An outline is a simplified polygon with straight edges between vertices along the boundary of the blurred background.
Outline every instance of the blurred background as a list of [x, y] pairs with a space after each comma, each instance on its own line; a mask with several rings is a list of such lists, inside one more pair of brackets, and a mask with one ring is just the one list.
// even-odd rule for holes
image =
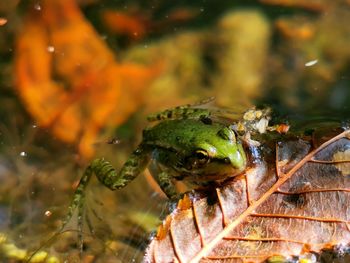
[[[254, 105], [267, 105], [273, 108], [276, 114], [287, 120], [334, 120], [345, 121], [349, 119], [350, 75], [350, 0], [329, 1], [325, 0], [194, 0], [190, 1], [132, 0], [1, 0], [0, 6], [0, 262], [23, 262], [29, 253], [42, 245], [47, 254], [41, 253], [36, 262], [75, 262], [79, 260], [79, 252], [76, 246], [76, 231], [69, 231], [47, 242], [58, 227], [66, 212], [74, 190], [84, 169], [93, 158], [103, 156], [119, 168], [141, 139], [142, 129], [147, 125], [146, 118], [148, 114], [179, 105], [196, 102], [214, 96], [216, 105], [241, 112]], [[123, 190], [111, 194], [96, 182], [89, 188], [87, 204], [94, 236], [86, 229], [83, 262], [119, 262], [140, 261], [151, 233], [165, 216], [166, 200], [147, 171]], [[74, 220], [69, 229], [77, 229]], [[118, 138], [119, 144], [109, 143]]]

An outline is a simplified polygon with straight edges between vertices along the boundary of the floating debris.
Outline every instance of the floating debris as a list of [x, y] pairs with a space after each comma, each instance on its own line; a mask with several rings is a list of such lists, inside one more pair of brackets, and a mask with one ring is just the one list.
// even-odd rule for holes
[[306, 63], [305, 64], [306, 68], [307, 67], [313, 66], [318, 63], [318, 60], [316, 59], [314, 60], [312, 60]]
[[50, 217], [52, 214], [52, 212], [48, 210], [46, 212], [45, 210], [45, 215], [46, 217]]

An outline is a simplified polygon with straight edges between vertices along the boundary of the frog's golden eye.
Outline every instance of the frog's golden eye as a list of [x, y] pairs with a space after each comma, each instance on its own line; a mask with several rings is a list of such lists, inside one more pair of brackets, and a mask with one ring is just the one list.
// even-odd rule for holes
[[200, 149], [201, 150], [197, 150], [191, 154], [192, 155], [186, 157], [183, 162], [184, 166], [187, 170], [191, 170], [192, 169], [201, 167], [208, 163], [210, 161], [209, 154], [207, 151]]
[[195, 156], [198, 163], [202, 165], [208, 163], [209, 159], [209, 155], [207, 151], [203, 150], [198, 150], [195, 152]]

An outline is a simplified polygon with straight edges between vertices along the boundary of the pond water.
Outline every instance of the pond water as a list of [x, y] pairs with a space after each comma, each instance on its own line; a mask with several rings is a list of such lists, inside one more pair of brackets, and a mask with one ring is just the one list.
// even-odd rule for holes
[[[141, 140], [142, 129], [147, 126], [146, 116], [151, 113], [213, 97], [216, 107], [227, 108], [238, 114], [251, 107], [264, 105], [273, 108], [273, 120], [287, 122], [293, 130], [315, 128], [320, 121], [348, 126], [350, 91], [350, 1], [303, 0], [293, 1], [278, 0], [242, 1], [208, 0], [180, 1], [102, 0], [42, 0], [22, 1], [17, 0], [0, 2], [0, 257], [2, 262], [25, 262], [34, 250], [39, 249], [34, 262], [78, 262], [76, 214], [67, 226], [64, 233], [51, 238], [60, 227], [84, 168], [96, 157], [104, 157], [119, 168]], [[82, 262], [139, 262], [150, 239], [167, 212], [167, 199], [147, 171], [121, 191], [110, 192], [93, 179], [87, 190], [85, 215], [89, 218], [83, 229], [85, 240]]]

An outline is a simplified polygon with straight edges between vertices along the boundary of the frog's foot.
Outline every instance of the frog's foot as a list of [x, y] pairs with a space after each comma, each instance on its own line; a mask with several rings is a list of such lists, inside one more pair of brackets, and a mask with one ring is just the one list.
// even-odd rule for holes
[[85, 190], [93, 173], [93, 168], [92, 170], [90, 165], [85, 171], [83, 177], [82, 177], [76, 190], [72, 201], [68, 209], [68, 212], [66, 216], [62, 221], [62, 225], [55, 235], [61, 234], [65, 229], [67, 225], [71, 220], [76, 210], [77, 210], [77, 223], [78, 243], [78, 247], [80, 255], [82, 255], [84, 241], [83, 236], [83, 232], [84, 220], [86, 219], [89, 228], [91, 233], [93, 234], [92, 226], [89, 218], [86, 214], [85, 199]]
[[[144, 168], [147, 165], [149, 158], [148, 152], [139, 147], [132, 154], [119, 173], [118, 174], [109, 162], [103, 159], [95, 159], [86, 169], [74, 194], [73, 199], [68, 209], [68, 213], [62, 223], [62, 225], [57, 234], [62, 233], [67, 225], [71, 220], [77, 209], [78, 245], [81, 254], [83, 250], [83, 225], [85, 219], [92, 235], [94, 235], [94, 231], [88, 215], [86, 213], [85, 194], [86, 188], [93, 174], [97, 177], [100, 182], [105, 186], [112, 190], [118, 189], [122, 188], [135, 178]], [[99, 219], [100, 219], [96, 213], [92, 213]]]
[[86, 218], [91, 232], [93, 235], [93, 230], [90, 226], [90, 221], [88, 217], [85, 217], [85, 189], [91, 177], [92, 173], [91, 169], [87, 169], [84, 174], [75, 192], [73, 200], [70, 205], [66, 216], [62, 222], [62, 226], [41, 246], [33, 252], [26, 262], [29, 263], [38, 252], [49, 243], [54, 240], [60, 235], [65, 232], [71, 230], [65, 230], [68, 224], [71, 220], [73, 216], [75, 211], [77, 210], [77, 224], [78, 242], [78, 246], [80, 254], [82, 256], [83, 248], [83, 226], [84, 218]]

